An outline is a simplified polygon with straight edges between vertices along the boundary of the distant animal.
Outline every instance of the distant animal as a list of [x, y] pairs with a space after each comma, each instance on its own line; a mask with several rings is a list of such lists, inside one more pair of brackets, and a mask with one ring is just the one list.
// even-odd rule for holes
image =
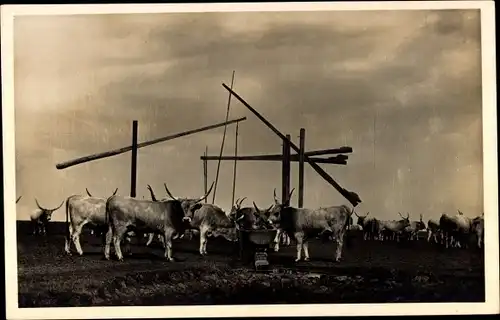
[[407, 217], [403, 217], [403, 215], [402, 214], [398, 212], [402, 219], [400, 220], [388, 220], [390, 221], [384, 220], [380, 221], [380, 230], [382, 234], [379, 236], [383, 236], [384, 232], [387, 236], [388, 233], [392, 238], [394, 240], [399, 241], [401, 235], [404, 231], [406, 227], [410, 226], [409, 215], [407, 212]]
[[475, 234], [478, 248], [482, 248], [482, 244], [484, 243], [484, 213], [482, 213], [482, 215], [477, 217], [472, 220], [472, 232]]
[[423, 217], [421, 213], [420, 215], [420, 220], [418, 221], [411, 221], [409, 226], [407, 226], [404, 230], [404, 231], [408, 236], [408, 240], [418, 240], [418, 235], [419, 231], [424, 230], [426, 229], [426, 225], [423, 221]]
[[445, 213], [443, 213], [440, 219], [440, 227], [443, 234], [443, 238], [444, 242], [446, 248], [453, 247], [459, 247], [459, 248], [463, 246], [467, 247], [468, 240], [471, 230], [471, 219], [463, 215], [463, 214], [459, 209], [457, 214], [454, 216], [450, 216]]
[[213, 182], [209, 191], [200, 198], [190, 199], [189, 198], [157, 201], [141, 200], [129, 197], [115, 196], [108, 198], [106, 205], [106, 212], [108, 216], [108, 231], [106, 235], [106, 241], [104, 255], [106, 259], [110, 259], [110, 249], [112, 240], [114, 246], [116, 255], [119, 261], [123, 261], [123, 256], [120, 245], [125, 233], [130, 230], [136, 229], [146, 233], [152, 232], [163, 235], [165, 243], [165, 251], [164, 256], [169, 261], [174, 261], [172, 253], [172, 240], [175, 235], [182, 235], [189, 226], [184, 218], [191, 207], [206, 198], [210, 193], [214, 183]]
[[16, 201], [16, 204], [19, 202], [22, 197], [22, 195], [18, 197]]
[[[80, 241], [80, 236], [85, 225], [89, 225], [91, 228], [91, 234], [99, 235], [107, 227], [105, 207], [106, 205], [106, 198], [93, 197], [86, 187], [87, 196], [83, 195], [72, 195], [66, 199], [66, 216], [67, 232], [65, 242], [65, 252], [70, 255], [71, 253], [71, 242], [73, 243], [79, 255], [83, 255], [83, 252]], [[116, 188], [112, 195], [116, 195], [118, 188]]]
[[335, 261], [341, 261], [344, 239], [349, 221], [354, 209], [350, 210], [346, 205], [334, 206], [316, 209], [296, 208], [282, 203], [273, 207], [269, 213], [269, 222], [281, 229], [297, 242], [297, 255], [295, 261], [300, 261], [302, 257], [302, 249], [304, 252], [304, 260], [309, 260], [308, 240], [318, 235], [331, 234], [334, 236], [337, 244], [335, 256]]
[[35, 200], [37, 207], [30, 215], [31, 223], [33, 227], [33, 235], [47, 235], [47, 226], [51, 219], [53, 213], [61, 207], [64, 201], [58, 206], [56, 208], [50, 209], [45, 208], [40, 205], [35, 197]]
[[440, 237], [441, 235], [440, 227], [439, 223], [440, 222], [433, 219], [429, 219], [427, 225], [427, 230], [428, 234], [427, 238], [427, 242], [430, 242], [431, 238], [432, 238], [435, 243], [439, 243], [438, 236]]
[[200, 255], [207, 255], [207, 243], [209, 235], [220, 235], [233, 242], [237, 240], [235, 223], [229, 218], [222, 208], [214, 204], [202, 203], [200, 202], [212, 191], [213, 183], [205, 196], [194, 201], [182, 198], [174, 197], [165, 184], [165, 188], [168, 195], [173, 199], [181, 202], [190, 201], [186, 211], [183, 220], [189, 224], [189, 228], [199, 231], [200, 242], [199, 251]]
[[358, 217], [357, 224], [358, 225], [362, 228], [363, 234], [363, 239], [366, 240], [375, 240], [378, 238], [380, 231], [380, 224], [378, 220], [374, 217], [373, 216], [367, 217], [371, 213], [369, 212], [363, 216], [358, 215], [355, 211], [354, 214]]

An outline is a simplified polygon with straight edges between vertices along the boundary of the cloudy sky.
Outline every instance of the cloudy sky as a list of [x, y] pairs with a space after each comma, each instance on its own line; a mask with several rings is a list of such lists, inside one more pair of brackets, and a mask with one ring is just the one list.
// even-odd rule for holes
[[[390, 219], [398, 218], [397, 211], [408, 212], [416, 218], [422, 213], [425, 219], [460, 209], [472, 217], [482, 211], [482, 173], [480, 16], [477, 10], [423, 11], [212, 13], [99, 15], [15, 17], [15, 90], [17, 194], [24, 196], [17, 206], [17, 219], [28, 219], [30, 211], [35, 208], [34, 197], [45, 207], [55, 207], [68, 196], [85, 192], [85, 186], [95, 195], [106, 197], [117, 187], [121, 195], [130, 193], [130, 153], [58, 170], [55, 163], [130, 145], [132, 120], [139, 120], [139, 142], [224, 121], [229, 93], [220, 84], [230, 84], [232, 71], [236, 71], [234, 89], [282, 132], [289, 133], [297, 144], [300, 127], [306, 128], [306, 146], [308, 150], [331, 148], [347, 145], [353, 147], [347, 166], [321, 165], [343, 188], [357, 192], [363, 201], [356, 211]], [[224, 129], [221, 128], [140, 149], [138, 155], [138, 197], [147, 196], [146, 184], [151, 184], [158, 195], [164, 196], [163, 182], [177, 196], [200, 196], [203, 192], [203, 167], [199, 158], [208, 145], [209, 155], [218, 155]], [[238, 162], [236, 197], [247, 196], [246, 204], [271, 205], [274, 187], [280, 192], [281, 166], [279, 162]], [[241, 156], [281, 152], [281, 140], [233, 97], [230, 118], [248, 116], [240, 125], [238, 150]], [[349, 203], [306, 164], [304, 204], [309, 207]], [[216, 202], [224, 208], [230, 207], [232, 184], [232, 162], [222, 162]], [[225, 145], [225, 154], [233, 154], [235, 126], [230, 126]], [[215, 179], [216, 162], [209, 162], [209, 183]], [[297, 187], [297, 164], [292, 164], [292, 187]], [[64, 209], [55, 212], [55, 220], [64, 220]], [[295, 192], [291, 204], [298, 203]]]

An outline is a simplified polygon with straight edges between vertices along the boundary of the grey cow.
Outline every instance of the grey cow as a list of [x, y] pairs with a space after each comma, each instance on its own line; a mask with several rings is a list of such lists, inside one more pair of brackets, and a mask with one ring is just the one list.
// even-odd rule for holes
[[403, 217], [403, 215], [402, 214], [398, 212], [402, 219], [400, 220], [381, 220], [380, 223], [380, 236], [383, 236], [384, 234], [389, 235], [392, 239], [393, 240], [399, 241], [400, 236], [404, 232], [405, 228], [409, 226], [410, 224], [409, 218], [409, 214], [407, 212], [407, 217]]
[[[212, 182], [212, 186], [205, 196], [194, 199], [189, 198], [168, 200], [153, 201], [149, 200], [139, 200], [134, 198], [128, 197], [113, 196], [108, 199], [106, 205], [106, 212], [108, 216], [109, 227], [106, 237], [106, 243], [104, 253], [105, 258], [109, 260], [111, 240], [113, 243], [118, 260], [122, 261], [123, 257], [120, 246], [120, 243], [125, 233], [131, 229], [137, 229], [143, 232], [152, 232], [162, 234], [164, 238], [165, 246], [165, 258], [169, 261], [173, 261], [172, 250], [172, 241], [175, 235], [181, 235], [190, 227], [186, 225], [184, 218], [191, 206], [201, 201], [207, 197], [213, 186]], [[164, 185], [168, 194], [169, 192], [165, 183]]]
[[328, 233], [332, 233], [337, 245], [335, 257], [335, 261], [340, 261], [342, 254], [343, 243], [349, 221], [354, 209], [350, 210], [346, 205], [334, 206], [316, 209], [296, 208], [282, 204], [274, 206], [269, 213], [269, 222], [277, 227], [281, 229], [297, 242], [297, 255], [295, 261], [300, 261], [302, 250], [304, 251], [304, 260], [309, 260], [308, 240], [320, 234]]
[[407, 226], [404, 230], [404, 232], [408, 234], [408, 240], [418, 240], [418, 235], [419, 231], [427, 229], [426, 228], [426, 226], [423, 220], [423, 216], [424, 215], [420, 214], [420, 220], [418, 221], [411, 221], [409, 226]]
[[363, 216], [358, 215], [355, 211], [354, 214], [358, 217], [357, 224], [357, 225], [362, 226], [361, 227], [363, 231], [363, 239], [366, 240], [375, 240], [378, 238], [379, 234], [380, 226], [379, 222], [376, 218], [372, 216], [368, 217], [370, 213], [370, 212]]
[[[80, 242], [80, 238], [83, 228], [87, 224], [91, 226], [91, 230], [95, 233], [99, 234], [100, 229], [105, 229], [107, 225], [106, 216], [106, 198], [95, 197], [86, 189], [87, 195], [73, 195], [67, 198], [66, 203], [66, 215], [67, 233], [65, 241], [65, 252], [70, 255], [71, 253], [71, 242], [73, 243], [79, 255], [83, 255], [83, 251]], [[116, 195], [118, 188], [116, 188], [112, 195], [112, 196]]]
[[429, 219], [427, 225], [427, 230], [428, 234], [427, 238], [427, 242], [430, 242], [431, 238], [433, 239], [435, 243], [438, 243], [439, 241], [438, 237], [442, 238], [441, 237], [441, 232], [439, 222], [434, 219]]
[[60, 205], [53, 209], [49, 209], [42, 207], [39, 203], [35, 197], [35, 201], [37, 208], [31, 213], [30, 217], [31, 223], [33, 227], [33, 235], [46, 235], [46, 228], [51, 219], [52, 214], [57, 210], [63, 205], [64, 201], [62, 201]]

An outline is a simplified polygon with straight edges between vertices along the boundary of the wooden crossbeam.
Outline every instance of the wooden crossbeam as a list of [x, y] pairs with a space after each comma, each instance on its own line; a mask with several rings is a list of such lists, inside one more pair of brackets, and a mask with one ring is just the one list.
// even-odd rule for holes
[[[317, 164], [313, 161], [310, 160], [309, 156], [304, 155], [304, 160], [325, 180], [331, 185], [346, 199], [355, 207], [362, 202], [359, 195], [354, 192], [349, 191], [343, 188], [326, 172]], [[283, 140], [287, 138], [275, 127], [266, 119], [235, 92], [225, 84], [223, 82], [222, 86], [232, 94], [271, 130], [278, 136]], [[300, 153], [300, 149], [294, 143], [290, 141], [290, 146], [295, 152]]]
[[[197, 133], [204, 131], [213, 129], [239, 122], [246, 120], [246, 117], [242, 117], [237, 119], [208, 126], [179, 133], [156, 139], [141, 143], [137, 145], [137, 149], [141, 148], [158, 143]], [[121, 154], [132, 150], [134, 148], [132, 146], [128, 146], [122, 148], [86, 156], [68, 161], [57, 164], [56, 167], [58, 169], [64, 169], [76, 165], [96, 160], [113, 156]]]
[[[200, 159], [206, 161], [222, 160], [223, 161], [231, 160], [244, 161], [283, 161], [283, 155], [251, 155], [249, 156], [223, 156], [220, 158], [217, 156], [200, 156]], [[347, 156], [343, 155], [337, 155], [337, 156], [325, 158], [320, 158], [314, 157], [310, 158], [314, 163], [332, 164], [347, 165]], [[290, 155], [290, 162], [299, 162], [300, 160], [299, 155]]]

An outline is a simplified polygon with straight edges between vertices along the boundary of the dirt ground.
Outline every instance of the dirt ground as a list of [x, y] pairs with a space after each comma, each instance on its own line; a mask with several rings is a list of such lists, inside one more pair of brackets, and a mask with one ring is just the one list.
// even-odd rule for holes
[[83, 256], [68, 256], [64, 254], [64, 235], [56, 234], [45, 237], [34, 237], [18, 230], [18, 257], [19, 307], [172, 305], [318, 303], [444, 302], [484, 302], [484, 264], [483, 251], [476, 248], [446, 250], [429, 244], [422, 240], [409, 243], [400, 243], [363, 241], [359, 233], [349, 234], [344, 251], [344, 259], [338, 263], [333, 262], [335, 243], [314, 240], [310, 246], [311, 261], [294, 263], [295, 246], [283, 247], [278, 253], [270, 252], [271, 272], [258, 273], [238, 260], [237, 247], [224, 239], [208, 239], [208, 256], [203, 257], [198, 254], [198, 239], [188, 240], [178, 240], [174, 242], [174, 255], [177, 262], [166, 262], [163, 258], [163, 250], [157, 243], [150, 248], [144, 246], [145, 238], [132, 245], [132, 256], [125, 256], [125, 262], [103, 260], [101, 239], [87, 234], [82, 237]]

